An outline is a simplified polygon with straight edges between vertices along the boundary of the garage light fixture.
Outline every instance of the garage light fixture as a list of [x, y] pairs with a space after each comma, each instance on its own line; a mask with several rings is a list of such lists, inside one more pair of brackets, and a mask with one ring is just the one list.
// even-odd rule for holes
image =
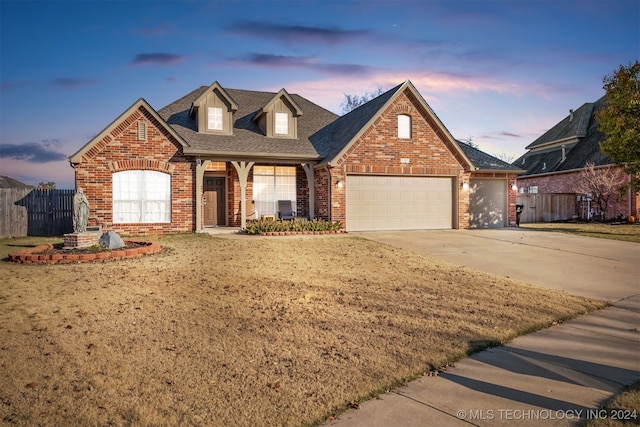
[[342, 180], [338, 180], [336, 184], [337, 188], [341, 188], [343, 187], [343, 183]]
[[511, 188], [513, 191], [517, 191], [518, 189], [517, 185], [515, 183], [513, 184], [512, 184]]
[[467, 190], [469, 189], [469, 183], [465, 181], [464, 180], [461, 184], [462, 189], [466, 191]]

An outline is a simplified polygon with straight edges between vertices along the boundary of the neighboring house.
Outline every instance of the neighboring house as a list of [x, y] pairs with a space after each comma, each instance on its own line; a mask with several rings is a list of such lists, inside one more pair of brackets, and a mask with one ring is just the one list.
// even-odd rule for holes
[[[604, 96], [593, 103], [586, 103], [576, 110], [570, 110], [569, 115], [525, 148], [530, 150], [512, 164], [527, 171], [518, 177], [517, 183], [520, 194], [569, 194], [575, 202], [575, 208], [572, 214], [587, 219], [600, 213], [588, 197], [577, 190], [577, 184], [587, 163], [593, 163], [597, 170], [603, 171], [607, 168], [612, 167], [622, 170], [622, 166], [613, 164], [610, 158], [600, 152], [600, 143], [606, 137], [599, 129], [595, 115], [604, 106], [606, 98]], [[607, 212], [607, 217], [628, 216], [633, 215], [637, 217], [639, 198], [637, 193], [628, 191], [624, 194], [611, 197]], [[627, 182], [622, 181], [621, 186]]]
[[33, 189], [34, 187], [23, 183], [15, 179], [11, 178], [7, 176], [1, 176], [0, 174], [0, 188], [8, 188], [25, 189], [29, 188]]
[[[454, 228], [510, 226], [515, 224], [515, 180], [521, 170], [456, 141], [409, 80], [346, 114], [340, 117], [300, 96], [282, 89], [278, 93], [225, 89], [217, 82], [197, 89], [156, 112], [144, 99], [138, 100], [69, 159], [75, 170], [76, 186], [83, 188], [91, 206], [90, 218], [104, 228], [127, 234], [156, 234], [199, 231], [204, 227], [225, 226], [246, 227], [246, 220], [277, 214], [277, 201], [291, 200], [298, 216], [342, 222], [348, 231], [369, 230], [449, 229]], [[491, 203], [474, 203], [473, 188], [490, 195]]]

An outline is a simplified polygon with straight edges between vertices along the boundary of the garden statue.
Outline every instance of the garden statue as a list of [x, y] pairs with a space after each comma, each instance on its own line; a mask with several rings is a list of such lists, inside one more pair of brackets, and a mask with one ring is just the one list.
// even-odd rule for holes
[[88, 201], [85, 196], [82, 188], [78, 187], [73, 199], [73, 225], [74, 233], [82, 233], [86, 232], [89, 215], [89, 205]]

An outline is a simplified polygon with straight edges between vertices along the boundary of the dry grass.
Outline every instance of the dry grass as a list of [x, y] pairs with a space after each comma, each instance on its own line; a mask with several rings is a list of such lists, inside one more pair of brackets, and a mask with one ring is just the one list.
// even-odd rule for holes
[[[598, 307], [602, 303], [477, 272], [362, 239], [346, 236], [221, 239], [203, 235], [180, 235], [161, 239], [163, 253], [138, 259], [90, 264], [27, 266], [0, 261], [3, 283], [0, 289], [0, 419], [10, 425], [174, 425], [297, 426], [314, 424], [352, 402], [368, 397], [484, 347]], [[36, 244], [33, 239], [0, 240], [0, 259], [20, 245]]]
[[610, 399], [604, 407], [604, 412], [598, 411], [599, 418], [595, 418], [586, 423], [586, 427], [621, 427], [633, 425], [640, 425], [640, 381], [638, 381], [627, 387]]
[[591, 237], [602, 238], [640, 243], [640, 223], [609, 224], [593, 222], [589, 223], [533, 223], [521, 224], [521, 228], [528, 228], [543, 231], [549, 231], [580, 235]]

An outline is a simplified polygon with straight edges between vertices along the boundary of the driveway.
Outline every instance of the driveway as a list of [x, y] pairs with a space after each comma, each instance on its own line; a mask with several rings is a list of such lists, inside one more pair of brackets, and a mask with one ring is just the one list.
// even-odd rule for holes
[[493, 230], [440, 230], [349, 233], [436, 258], [440, 260], [536, 285], [562, 290], [577, 295], [611, 301], [617, 301], [623, 298], [640, 294], [640, 244], [635, 243], [516, 228]]

